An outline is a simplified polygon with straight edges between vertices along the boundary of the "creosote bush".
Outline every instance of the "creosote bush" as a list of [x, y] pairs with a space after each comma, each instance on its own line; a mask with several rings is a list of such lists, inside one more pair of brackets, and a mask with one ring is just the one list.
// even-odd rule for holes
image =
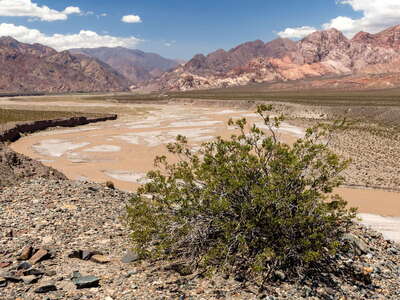
[[258, 276], [264, 280], [270, 279], [274, 271], [279, 269], [293, 275], [299, 270], [311, 267], [333, 256], [338, 248], [341, 235], [347, 231], [355, 215], [355, 210], [347, 210], [345, 201], [338, 196], [330, 196], [334, 189], [344, 181], [340, 174], [349, 163], [329, 150], [328, 143], [333, 131], [345, 128], [345, 122], [336, 122], [332, 125], [320, 125], [307, 130], [305, 136], [289, 146], [278, 139], [276, 131], [284, 117], [270, 117], [272, 107], [263, 105], [256, 110], [265, 123], [265, 131], [254, 125], [250, 126], [244, 118], [229, 124], [238, 127], [238, 134], [228, 139], [219, 138], [203, 144], [200, 151], [195, 152], [191, 150], [185, 137], [178, 135], [176, 143], [167, 145], [169, 152], [178, 156], [178, 163], [169, 164], [165, 156], [155, 158], [156, 170], [148, 173], [149, 182], [139, 188], [137, 193], [128, 206], [128, 221], [135, 250], [144, 257], [171, 259], [182, 259], [201, 269], [211, 271], [218, 270]]

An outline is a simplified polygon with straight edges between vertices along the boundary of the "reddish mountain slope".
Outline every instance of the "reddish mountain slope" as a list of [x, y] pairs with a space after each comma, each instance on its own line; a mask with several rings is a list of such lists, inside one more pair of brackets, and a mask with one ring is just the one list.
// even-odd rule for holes
[[121, 91], [128, 90], [129, 83], [127, 79], [105, 64], [97, 60], [85, 56], [77, 55], [71, 55], [68, 51], [58, 52], [51, 48], [38, 44], [33, 45], [21, 43], [9, 37], [1, 37], [0, 42], [0, 92], [49, 92], [53, 93], [79, 91], [84, 91], [88, 92], [97, 91]]
[[[261, 41], [257, 41], [243, 44], [228, 51], [219, 50], [206, 56], [202, 55], [197, 55], [185, 65], [165, 74], [153, 84], [162, 89], [181, 90], [204, 88], [213, 88], [247, 84], [253, 82], [266, 82], [283, 81], [346, 75], [364, 78], [356, 86], [375, 87], [383, 87], [397, 85], [399, 76], [380, 76], [378, 81], [376, 75], [386, 75], [400, 72], [398, 65], [400, 61], [400, 26], [396, 26], [375, 34], [370, 34], [363, 32], [358, 33], [351, 41], [339, 31], [335, 29], [314, 32], [302, 40], [296, 43], [288, 40], [279, 39], [265, 44]], [[339, 81], [334, 81], [336, 85]]]

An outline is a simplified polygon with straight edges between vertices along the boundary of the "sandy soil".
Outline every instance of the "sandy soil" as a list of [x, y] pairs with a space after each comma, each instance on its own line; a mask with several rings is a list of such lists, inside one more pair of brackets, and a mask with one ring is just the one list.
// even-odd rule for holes
[[[165, 144], [173, 141], [178, 134], [186, 135], [195, 150], [200, 144], [217, 136], [227, 136], [233, 133], [234, 129], [226, 125], [229, 118], [238, 118], [245, 117], [250, 120], [259, 121], [253, 111], [227, 109], [212, 107], [198, 107], [190, 105], [134, 105], [124, 104], [124, 108], [127, 114], [122, 114], [118, 120], [112, 121], [70, 129], [60, 129], [37, 133], [23, 138], [11, 145], [14, 150], [29, 156], [61, 171], [69, 178], [79, 180], [91, 180], [97, 182], [113, 181], [116, 186], [124, 190], [134, 190], [141, 184], [145, 182], [145, 173], [153, 168], [153, 160], [156, 155], [166, 154]], [[397, 218], [393, 218], [388, 221], [382, 222], [378, 215], [396, 217], [400, 217], [400, 193], [381, 190], [367, 189], [340, 188], [336, 192], [343, 196], [352, 207], [358, 207], [364, 219], [364, 224], [378, 226], [391, 237], [399, 233], [400, 222]], [[280, 133], [281, 138], [289, 142], [293, 141], [304, 133], [303, 129], [289, 124], [283, 124]], [[115, 104], [109, 103], [90, 103], [90, 106], [106, 108], [111, 112], [115, 108]], [[63, 102], [46, 103], [47, 107], [54, 105], [63, 107], [67, 104]], [[134, 114], [135, 109], [146, 114]], [[13, 101], [10, 105], [16, 105]], [[121, 107], [116, 108], [120, 111]]]

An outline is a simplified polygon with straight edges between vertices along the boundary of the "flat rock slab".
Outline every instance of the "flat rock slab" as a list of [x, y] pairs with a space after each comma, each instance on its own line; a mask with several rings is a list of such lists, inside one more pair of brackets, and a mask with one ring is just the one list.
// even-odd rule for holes
[[79, 277], [74, 277], [72, 280], [75, 285], [76, 285], [77, 289], [90, 288], [99, 286], [100, 279], [98, 277], [94, 276], [81, 276]]

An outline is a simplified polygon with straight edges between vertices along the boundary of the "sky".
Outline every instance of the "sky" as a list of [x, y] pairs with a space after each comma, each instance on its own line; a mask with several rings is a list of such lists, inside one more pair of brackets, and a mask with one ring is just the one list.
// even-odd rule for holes
[[244, 42], [259, 39], [267, 41], [280, 37], [300, 39], [315, 31], [334, 27], [342, 31], [349, 37], [360, 31], [376, 33], [390, 26], [400, 24], [400, 0], [222, 0], [82, 0], [0, 0], [0, 36], [11, 36], [22, 42], [44, 44], [59, 50], [86, 47], [90, 48], [103, 46], [110, 47], [121, 46], [150, 52], [154, 52], [169, 58], [180, 59], [189, 59], [197, 53], [209, 53], [221, 48], [227, 50]]

